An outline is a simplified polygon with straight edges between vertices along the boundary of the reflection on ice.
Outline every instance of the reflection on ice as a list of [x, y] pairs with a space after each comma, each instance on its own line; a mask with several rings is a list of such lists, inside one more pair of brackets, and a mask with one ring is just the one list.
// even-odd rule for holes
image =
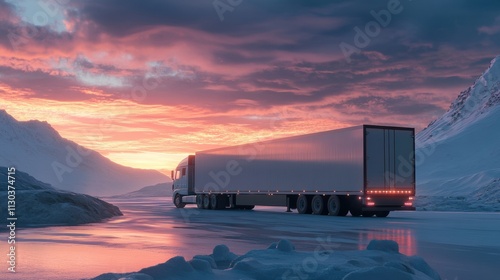
[[138, 270], [143, 267], [152, 265], [163, 262], [167, 259], [174, 256], [153, 250], [148, 250], [146, 255], [142, 249], [115, 248], [104, 246], [94, 245], [59, 243], [31, 242], [23, 242], [19, 244], [19, 262], [17, 266], [16, 274], [11, 274], [6, 278], [0, 272], [0, 279], [19, 279], [25, 280], [34, 279], [78, 279], [95, 276], [107, 271], [112, 267], [114, 271], [124, 273]]
[[358, 245], [358, 249], [363, 250], [370, 241], [375, 239], [380, 240], [393, 240], [399, 244], [399, 249], [400, 253], [411, 256], [417, 254], [417, 246], [415, 237], [414, 233], [412, 229], [398, 229], [384, 228], [382, 229], [375, 229], [368, 231], [360, 231], [358, 235], [359, 242]]
[[104, 223], [73, 227], [60, 227], [24, 229], [19, 232], [19, 254], [18, 273], [13, 275], [0, 271], [0, 279], [52, 279], [56, 280], [90, 278], [106, 272], [130, 272], [161, 263], [175, 256], [181, 255], [189, 259], [196, 255], [210, 253], [215, 246], [222, 243], [228, 245], [235, 254], [242, 254], [257, 248], [263, 249], [273, 242], [283, 239], [291, 240], [302, 251], [312, 251], [324, 242], [338, 252], [346, 250], [365, 249], [372, 239], [386, 239], [396, 241], [399, 245], [399, 251], [406, 255], [421, 255], [446, 278], [451, 279], [460, 274], [463, 279], [493, 279], [500, 273], [493, 257], [499, 255], [500, 242], [497, 237], [500, 230], [500, 224], [491, 222], [499, 220], [499, 213], [474, 213], [406, 212], [394, 212], [386, 219], [318, 216], [284, 213], [282, 208], [270, 207], [259, 207], [252, 211], [204, 211], [188, 207], [179, 212], [165, 197], [153, 198], [116, 199], [109, 202], [119, 206], [125, 215]]

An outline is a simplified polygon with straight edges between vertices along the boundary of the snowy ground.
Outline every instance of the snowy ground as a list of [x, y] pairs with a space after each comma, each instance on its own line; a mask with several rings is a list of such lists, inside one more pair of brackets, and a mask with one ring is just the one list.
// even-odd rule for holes
[[[487, 187], [481, 188], [479, 192], [474, 192], [470, 195], [464, 196], [417, 196], [415, 199], [415, 207], [420, 211], [442, 211], [465, 212], [500, 212], [500, 188], [496, 187], [495, 188]], [[500, 184], [500, 180], [494, 183]], [[490, 188], [490, 192], [485, 190]]]
[[242, 256], [238, 256], [231, 252], [226, 245], [216, 245], [211, 255], [198, 255], [188, 262], [182, 257], [175, 257], [162, 264], [146, 268], [134, 273], [122, 274], [106, 273], [92, 280], [115, 280], [119, 279], [138, 280], [196, 280], [201, 279], [212, 280], [233, 280], [237, 279], [254, 280], [297, 280], [301, 279], [330, 280], [394, 279], [405, 280], [441, 280], [440, 276], [421, 258], [417, 256], [406, 256], [399, 253], [398, 245], [395, 241], [387, 240], [372, 240], [366, 250], [346, 251], [335, 251], [332, 243], [317, 245], [315, 249], [305, 252], [296, 251], [294, 245], [285, 239], [270, 245], [267, 249], [253, 250]]
[[18, 273], [14, 277], [0, 272], [0, 279], [68, 279], [91, 278], [107, 272], [125, 273], [137, 271], [166, 261], [174, 256], [183, 256], [189, 261], [194, 255], [209, 255], [217, 244], [226, 244], [235, 254], [242, 255], [253, 249], [265, 249], [272, 243], [284, 239], [290, 240], [298, 251], [312, 251], [322, 242], [329, 242], [336, 252], [365, 249], [371, 239], [390, 239], [399, 243], [401, 254], [422, 256], [429, 265], [437, 270], [443, 279], [495, 279], [500, 272], [497, 261], [500, 256], [500, 213], [420, 212], [394, 212], [387, 218], [362, 218], [301, 215], [294, 213], [285, 213], [283, 208], [262, 207], [252, 211], [202, 211], [191, 207], [181, 210], [173, 208], [169, 199], [161, 198], [142, 198], [133, 200], [117, 199], [108, 201], [120, 207], [125, 216], [115, 218], [106, 223], [71, 227], [58, 227], [21, 230], [18, 234]]

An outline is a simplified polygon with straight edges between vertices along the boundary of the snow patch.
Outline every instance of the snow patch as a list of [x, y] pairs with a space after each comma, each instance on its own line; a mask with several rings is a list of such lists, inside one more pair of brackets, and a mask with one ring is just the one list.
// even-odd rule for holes
[[140, 280], [153, 279], [178, 279], [188, 280], [192, 279], [223, 280], [236, 279], [253, 280], [297, 279], [334, 280], [379, 279], [438, 280], [442, 278], [422, 258], [415, 256], [409, 257], [398, 252], [398, 245], [395, 241], [381, 240], [373, 240], [368, 246], [368, 250], [354, 251], [342, 251], [325, 254], [318, 252], [303, 252], [295, 251], [293, 245], [288, 241], [281, 240], [280, 242], [272, 244], [267, 250], [253, 250], [232, 260], [229, 266], [214, 266], [215, 259], [227, 259], [228, 255], [235, 256], [226, 245], [217, 245], [211, 255], [194, 257], [190, 262], [179, 256], [173, 258], [162, 264], [140, 270], [139, 272], [126, 274], [117, 274], [109, 273], [98, 276], [93, 280], [130, 279]]
[[276, 249], [285, 252], [290, 252], [295, 250], [295, 247], [290, 241], [286, 240], [281, 240], [277, 243], [276, 248]]
[[390, 240], [373, 240], [367, 245], [367, 250], [377, 250], [381, 251], [399, 253], [399, 246], [397, 242]]
[[[45, 183], [39, 181], [28, 174], [17, 170], [15, 176], [16, 180], [14, 185], [16, 189], [16, 215], [18, 219], [15, 223], [22, 227], [33, 227], [55, 225], [74, 225], [97, 222], [116, 216], [121, 216], [122, 214], [118, 207], [94, 197], [87, 195], [57, 190]], [[7, 199], [7, 168], [0, 166], [0, 201], [3, 201], [2, 205], [2, 209], [7, 209], [6, 203]], [[0, 218], [6, 221], [7, 215], [7, 211], [0, 211]]]

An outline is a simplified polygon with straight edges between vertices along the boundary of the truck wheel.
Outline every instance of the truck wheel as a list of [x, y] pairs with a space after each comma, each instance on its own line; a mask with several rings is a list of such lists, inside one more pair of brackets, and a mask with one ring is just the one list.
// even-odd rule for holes
[[312, 198], [311, 205], [312, 213], [315, 215], [323, 215], [327, 213], [327, 209], [324, 196], [316, 195]]
[[203, 195], [198, 194], [197, 196], [196, 194], [196, 204], [198, 209], [202, 209], [204, 208], [203, 203]]
[[376, 217], [387, 217], [389, 215], [390, 211], [379, 211], [375, 213]]
[[373, 217], [375, 214], [375, 212], [371, 211], [362, 211], [362, 216], [365, 217]]
[[329, 197], [327, 204], [328, 214], [332, 216], [342, 216], [343, 210], [344, 206], [343, 208], [342, 202], [339, 196], [335, 195], [333, 195]]
[[210, 200], [209, 195], [205, 194], [203, 196], [203, 208], [206, 209], [211, 209]]
[[187, 205], [184, 203], [182, 203], [182, 198], [180, 194], [176, 194], [174, 198], [174, 204], [176, 207], [177, 208], [183, 208]]
[[310, 201], [311, 201], [310, 197], [306, 195], [300, 195], [297, 200], [297, 209], [298, 213], [303, 214], [311, 214], [312, 210], [311, 209]]
[[209, 195], [210, 204], [210, 208], [213, 210], [217, 210], [218, 208], [218, 199], [217, 195], [213, 194]]

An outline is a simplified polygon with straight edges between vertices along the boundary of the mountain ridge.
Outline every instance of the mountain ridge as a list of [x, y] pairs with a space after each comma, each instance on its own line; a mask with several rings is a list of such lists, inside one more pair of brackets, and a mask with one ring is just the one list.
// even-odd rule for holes
[[493, 107], [500, 105], [500, 55], [492, 60], [488, 68], [475, 80], [474, 84], [467, 89], [461, 92], [457, 97], [450, 105], [449, 109], [440, 117], [432, 122], [418, 134], [419, 142], [424, 142], [432, 138], [440, 139], [442, 137], [451, 136], [462, 127], [481, 118], [485, 114], [489, 113]]
[[14, 166], [18, 169], [27, 173], [39, 180], [46, 182], [59, 189], [99, 196], [109, 196], [137, 190], [142, 187], [168, 181], [168, 177], [156, 170], [138, 169], [117, 164], [97, 152], [86, 148], [68, 139], [64, 138], [47, 122], [35, 120], [25, 121], [18, 121], [4, 110], [0, 110], [0, 144], [3, 148], [0, 152], [0, 165], [7, 166]]
[[[488, 68], [467, 90], [461, 92], [451, 104], [449, 110], [436, 120], [430, 123], [428, 127], [419, 133], [416, 138], [417, 192], [420, 196], [431, 196], [440, 197], [440, 199], [432, 200], [430, 204], [439, 205], [445, 203], [443, 198], [461, 198], [453, 200], [473, 210], [476, 209], [498, 211], [500, 199], [500, 147], [499, 142], [500, 134], [500, 55], [493, 59]], [[430, 209], [440, 210], [441, 208], [431, 207]]]

